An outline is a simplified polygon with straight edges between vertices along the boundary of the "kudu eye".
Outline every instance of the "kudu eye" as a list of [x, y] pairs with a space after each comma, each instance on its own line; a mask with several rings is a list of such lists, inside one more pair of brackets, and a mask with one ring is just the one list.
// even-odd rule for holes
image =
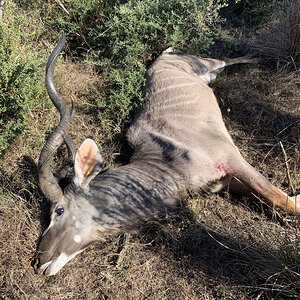
[[57, 208], [56, 210], [56, 214], [59, 216], [63, 214], [64, 210], [62, 207], [61, 208]]

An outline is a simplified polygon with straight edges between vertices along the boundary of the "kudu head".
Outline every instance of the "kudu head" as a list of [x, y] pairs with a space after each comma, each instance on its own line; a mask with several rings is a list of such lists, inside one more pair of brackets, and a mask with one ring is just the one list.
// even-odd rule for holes
[[[60, 113], [60, 123], [50, 137], [41, 152], [38, 164], [40, 188], [46, 197], [51, 203], [50, 216], [50, 224], [43, 234], [37, 251], [37, 255], [34, 267], [37, 273], [48, 275], [54, 275], [70, 260], [77, 254], [84, 250], [95, 238], [96, 235], [91, 211], [89, 211], [89, 206], [85, 204], [90, 182], [100, 171], [102, 166], [102, 160], [98, 149], [94, 141], [90, 139], [85, 140], [77, 152], [75, 154], [75, 147], [71, 138], [68, 134], [70, 125], [75, 112], [74, 106], [71, 114], [67, 105], [55, 88], [53, 77], [53, 71], [56, 60], [62, 49], [65, 43], [65, 36], [62, 34], [61, 40], [51, 54], [46, 67], [46, 85], [49, 96], [53, 103]], [[58, 180], [51, 171], [51, 163], [56, 152], [63, 142], [67, 145], [69, 159], [68, 164], [72, 174], [72, 182], [63, 189]]]

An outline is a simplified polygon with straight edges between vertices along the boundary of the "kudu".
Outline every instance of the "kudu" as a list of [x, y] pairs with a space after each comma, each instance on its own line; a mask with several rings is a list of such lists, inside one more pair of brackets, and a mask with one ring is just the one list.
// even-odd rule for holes
[[[126, 165], [101, 172], [102, 164], [101, 156], [95, 142], [90, 139], [85, 140], [75, 155], [74, 144], [68, 133], [74, 112], [70, 112], [66, 104], [57, 91], [53, 81], [53, 71], [55, 62], [65, 43], [64, 34], [59, 43], [52, 53], [48, 61], [46, 71], [46, 86], [51, 99], [61, 115], [60, 123], [48, 140], [41, 153], [38, 164], [40, 187], [44, 194], [52, 203], [50, 224], [43, 234], [40, 242], [34, 267], [39, 274], [54, 275], [69, 261], [76, 255], [81, 252], [93, 241], [103, 239], [106, 235], [138, 228], [142, 222], [159, 215], [164, 215], [167, 211], [176, 207], [180, 200], [179, 191], [188, 188], [194, 190], [218, 191], [225, 186], [235, 192], [258, 197], [270, 205], [292, 213], [300, 213], [300, 200], [296, 203], [296, 196], [290, 197], [274, 186], [261, 174], [245, 161], [226, 130], [216, 98], [208, 83], [218, 75], [225, 66], [253, 61], [247, 57], [220, 60], [198, 58], [194, 56], [173, 53], [166, 51], [154, 62], [147, 72], [147, 82], [145, 88], [146, 101], [128, 131], [127, 138], [134, 151], [130, 162]], [[75, 164], [68, 164], [74, 175], [70, 183], [62, 188], [53, 174], [50, 167], [53, 156], [62, 143], [66, 143], [69, 153], [69, 160]]]

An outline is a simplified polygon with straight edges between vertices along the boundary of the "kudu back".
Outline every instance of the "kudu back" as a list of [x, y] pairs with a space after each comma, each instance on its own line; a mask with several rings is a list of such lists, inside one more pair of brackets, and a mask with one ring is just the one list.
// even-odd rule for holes
[[[61, 114], [61, 121], [42, 150], [39, 161], [39, 175], [40, 187], [47, 198], [52, 202], [51, 209], [50, 224], [43, 234], [38, 248], [35, 268], [37, 272], [47, 275], [54, 275], [71, 259], [86, 248], [92, 241], [104, 239], [109, 234], [136, 229], [144, 222], [156, 216], [162, 216], [167, 212], [176, 208], [180, 200], [179, 191], [186, 189], [216, 192], [226, 186], [235, 192], [258, 197], [270, 205], [291, 213], [300, 213], [300, 199], [296, 202], [296, 197], [289, 197], [272, 184], [243, 159], [227, 131], [215, 96], [208, 83], [220, 73], [224, 67], [231, 64], [253, 62], [248, 57], [220, 60], [198, 58], [194, 56], [173, 53], [166, 51], [158, 58], [148, 70], [145, 91], [146, 101], [128, 131], [127, 138], [134, 151], [129, 164], [102, 172], [102, 159], [95, 142], [90, 139], [85, 140], [76, 153], [74, 144], [68, 133], [74, 114], [74, 106], [71, 113], [66, 104], [57, 91], [53, 82], [53, 70], [55, 62], [65, 43], [64, 34], [48, 60], [46, 72], [46, 85], [50, 98]], [[72, 180], [63, 189], [50, 169], [53, 156], [63, 142], [67, 145], [69, 155], [67, 165], [62, 173], [67, 177], [72, 174]]]

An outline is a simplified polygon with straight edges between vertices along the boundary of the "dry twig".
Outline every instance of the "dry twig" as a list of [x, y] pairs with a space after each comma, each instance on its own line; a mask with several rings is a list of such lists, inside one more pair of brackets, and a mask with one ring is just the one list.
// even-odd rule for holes
[[293, 194], [296, 194], [296, 191], [291, 179], [289, 166], [288, 163], [288, 158], [283, 145], [281, 141], [279, 143], [283, 152], [285, 161], [285, 163], [287, 174], [288, 179], [290, 187], [291, 187]]
[[69, 15], [70, 15], [70, 14], [63, 4], [62, 4], [60, 0], [55, 0], [64, 11]]

